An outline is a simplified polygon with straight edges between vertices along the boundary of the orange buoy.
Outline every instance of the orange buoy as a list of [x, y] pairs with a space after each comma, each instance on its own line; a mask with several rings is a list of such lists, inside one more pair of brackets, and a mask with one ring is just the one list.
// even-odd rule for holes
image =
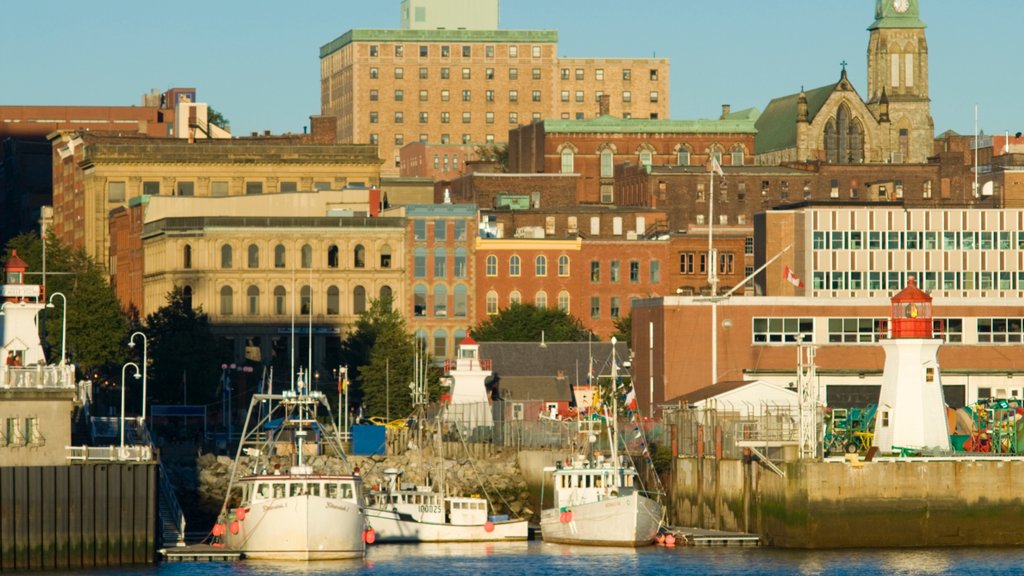
[[658, 545], [663, 545], [665, 540], [664, 535], [659, 533], [655, 537], [655, 543]]
[[231, 534], [238, 534], [240, 527], [238, 521], [236, 520], [237, 521], [232, 521], [229, 526], [229, 531], [230, 529]]
[[212, 529], [212, 535], [216, 537], [222, 536], [225, 532], [225, 528], [224, 524], [219, 523], [214, 525]]
[[375, 536], [375, 532], [373, 528], [369, 528], [364, 530], [363, 537], [364, 543], [369, 544], [373, 544], [376, 538]]
[[494, 524], [492, 521], [488, 520], [489, 521], [485, 522], [484, 527], [485, 531], [489, 533], [494, 531]]
[[665, 545], [669, 547], [674, 547], [676, 544], [676, 539], [674, 535], [670, 533], [665, 536], [664, 541]]
[[246, 515], [246, 509], [242, 507], [238, 507], [235, 511], [235, 513], [237, 520], [241, 521], [245, 519]]

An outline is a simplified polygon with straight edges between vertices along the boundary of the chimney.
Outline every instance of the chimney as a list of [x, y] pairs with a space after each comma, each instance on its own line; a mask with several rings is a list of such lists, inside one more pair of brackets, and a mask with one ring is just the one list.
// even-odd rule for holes
[[602, 94], [599, 98], [598, 102], [599, 106], [598, 116], [606, 116], [610, 114], [610, 95], [606, 94]]
[[725, 120], [729, 116], [731, 107], [730, 104], [722, 104], [722, 113], [720, 118], [721, 120]]

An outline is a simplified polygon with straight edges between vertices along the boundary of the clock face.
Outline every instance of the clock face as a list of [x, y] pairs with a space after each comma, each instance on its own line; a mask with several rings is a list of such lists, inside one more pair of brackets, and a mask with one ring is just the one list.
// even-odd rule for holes
[[893, 8], [899, 13], [906, 12], [909, 8], [910, 4], [909, 0], [893, 0]]

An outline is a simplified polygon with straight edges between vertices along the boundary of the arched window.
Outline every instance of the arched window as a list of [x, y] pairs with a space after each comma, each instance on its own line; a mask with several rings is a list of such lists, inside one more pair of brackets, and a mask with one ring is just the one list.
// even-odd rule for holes
[[391, 310], [393, 302], [393, 292], [391, 286], [385, 285], [380, 288], [379, 293], [379, 298], [382, 302], [384, 306], [387, 310]]
[[561, 152], [561, 173], [574, 173], [574, 151], [569, 147], [565, 147]]
[[513, 290], [509, 295], [509, 301], [510, 305], [513, 304], [521, 304], [521, 293], [517, 290]]
[[447, 270], [447, 250], [442, 247], [436, 247], [434, 250], [434, 269], [433, 274], [434, 278], [445, 278]]
[[546, 256], [542, 255], [538, 255], [535, 260], [535, 276], [547, 276], [547, 261]]
[[414, 316], [421, 317], [426, 316], [427, 312], [427, 289], [425, 285], [417, 284], [414, 288], [413, 292], [414, 294]]
[[286, 295], [286, 289], [282, 286], [276, 286], [273, 291], [274, 299], [274, 314], [281, 316], [287, 314]]
[[568, 255], [560, 255], [558, 261], [558, 275], [561, 277], [565, 277], [569, 276], [570, 270], [570, 261]]
[[222, 316], [230, 316], [233, 312], [233, 289], [229, 286], [223, 286], [220, 291], [220, 311]]
[[354, 268], [361, 269], [366, 267], [366, 255], [364, 246], [361, 244], [357, 244], [354, 249], [353, 255], [354, 259], [353, 264]]
[[566, 313], [570, 313], [570, 294], [566, 291], [561, 291], [558, 296], [558, 309]]
[[839, 158], [838, 147], [838, 133], [835, 118], [829, 118], [824, 129], [824, 140], [826, 156], [826, 161], [830, 163], [837, 163]]
[[300, 315], [307, 315], [311, 314], [312, 307], [311, 288], [309, 285], [304, 285], [300, 290]]
[[436, 284], [434, 287], [433, 300], [433, 316], [443, 318], [448, 316], [447, 311], [447, 289], [445, 285], [441, 284]]
[[183, 248], [183, 269], [191, 269], [193, 264], [192, 261], [192, 248], [190, 244], [186, 244]]
[[454, 287], [453, 296], [453, 317], [464, 318], [468, 316], [468, 291], [466, 285], [462, 284], [458, 284]]
[[690, 164], [690, 156], [691, 152], [689, 148], [685, 145], [681, 145], [676, 149], [677, 159], [677, 164], [680, 166], [686, 166]]
[[327, 315], [336, 315], [340, 314], [340, 291], [338, 287], [332, 285], [327, 289], [326, 311]]
[[851, 123], [849, 132], [850, 146], [850, 159], [852, 163], [860, 163], [864, 162], [864, 129], [860, 119], [855, 118]]
[[301, 249], [301, 268], [307, 269], [312, 268], [313, 257], [312, 252], [312, 247], [308, 244], [304, 244]]
[[512, 255], [509, 260], [509, 275], [515, 277], [520, 276], [521, 268], [521, 261], [519, 255]]
[[824, 139], [825, 153], [827, 162], [844, 164], [851, 163], [860, 163], [864, 161], [864, 129], [860, 119], [853, 115], [847, 103], [843, 102], [838, 108], [835, 117], [828, 120], [824, 130]]
[[653, 162], [653, 151], [649, 148], [645, 147], [640, 149], [638, 154], [639, 158], [638, 158], [640, 166], [650, 167]]
[[249, 269], [254, 269], [259, 267], [259, 249], [258, 245], [254, 244], [249, 244], [247, 251], [247, 265]]
[[837, 124], [838, 144], [838, 163], [850, 163], [850, 144], [848, 136], [850, 127], [850, 112], [847, 105], [844, 103], [839, 106], [837, 113]]
[[385, 269], [390, 269], [392, 264], [392, 256], [391, 249], [389, 245], [385, 244], [380, 249], [380, 268]]
[[446, 331], [442, 329], [437, 329], [434, 333], [433, 355], [439, 358], [443, 358], [447, 356], [447, 335]]
[[328, 268], [339, 268], [339, 250], [337, 246], [332, 244], [328, 247], [327, 254], [327, 264]]
[[233, 252], [232, 248], [230, 244], [224, 244], [221, 248], [221, 268], [226, 269], [232, 268], [233, 264]]
[[540, 291], [535, 294], [534, 305], [538, 308], [543, 309], [547, 307], [547, 295], [545, 291]]
[[455, 249], [454, 264], [453, 274], [454, 278], [465, 278], [467, 274], [467, 249], [459, 247]]
[[498, 296], [496, 292], [492, 290], [487, 293], [485, 301], [486, 311], [487, 315], [496, 315], [498, 312]]
[[497, 257], [494, 255], [488, 255], [486, 259], [485, 268], [486, 276], [492, 277], [497, 276]]
[[415, 343], [417, 350], [421, 350], [425, 352], [428, 341], [428, 337], [429, 333], [424, 329], [419, 329], [414, 334]]
[[357, 285], [353, 291], [353, 313], [358, 315], [364, 313], [367, 305], [366, 290], [362, 285]]
[[192, 309], [193, 299], [193, 290], [191, 286], [187, 285], [184, 286], [182, 291], [183, 297], [183, 301], [186, 309]]
[[716, 159], [720, 166], [722, 163], [722, 158], [723, 150], [719, 145], [715, 144], [708, 149], [709, 159], [709, 163], [711, 158]]
[[275, 268], [286, 268], [286, 252], [285, 248], [282, 243], [275, 246], [274, 257], [274, 264]]
[[731, 165], [736, 166], [740, 166], [744, 165], [744, 150], [741, 144], [737, 144], [732, 147], [731, 152]]
[[259, 305], [260, 291], [258, 287], [254, 285], [250, 285], [247, 289], [247, 293], [246, 297], [247, 303], [247, 313], [251, 316], [255, 316], [259, 314]]
[[612, 178], [614, 175], [614, 152], [609, 148], [604, 148], [600, 154], [600, 178]]

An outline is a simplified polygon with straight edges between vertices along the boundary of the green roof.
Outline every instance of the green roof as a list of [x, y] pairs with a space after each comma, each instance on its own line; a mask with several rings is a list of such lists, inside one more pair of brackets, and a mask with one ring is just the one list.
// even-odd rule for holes
[[353, 29], [322, 46], [319, 51], [321, 59], [354, 42], [453, 42], [470, 43], [558, 43], [558, 32], [553, 30], [485, 30], [439, 29], [409, 30], [403, 29]]
[[[773, 99], [769, 103], [756, 121], [757, 137], [755, 143], [755, 154], [764, 153], [796, 147], [796, 126], [798, 102], [800, 92], [789, 95]], [[812, 120], [834, 90], [838, 83], [835, 83], [813, 89], [805, 92], [808, 108], [808, 120]]]
[[585, 119], [544, 119], [544, 129], [546, 133], [638, 133], [649, 134], [653, 133], [674, 134], [739, 133], [756, 133], [754, 119], [756, 115], [756, 109], [749, 109], [743, 112], [747, 115], [734, 118], [735, 114], [724, 120], [710, 120], [706, 119], [688, 120], [648, 119], [626, 119], [608, 115]]
[[867, 30], [872, 30], [886, 28], [897, 28], [916, 29], [925, 28], [926, 26], [919, 18], [919, 0], [906, 0], [905, 4], [905, 8], [902, 13], [896, 10], [893, 0], [876, 0], [875, 20]]

